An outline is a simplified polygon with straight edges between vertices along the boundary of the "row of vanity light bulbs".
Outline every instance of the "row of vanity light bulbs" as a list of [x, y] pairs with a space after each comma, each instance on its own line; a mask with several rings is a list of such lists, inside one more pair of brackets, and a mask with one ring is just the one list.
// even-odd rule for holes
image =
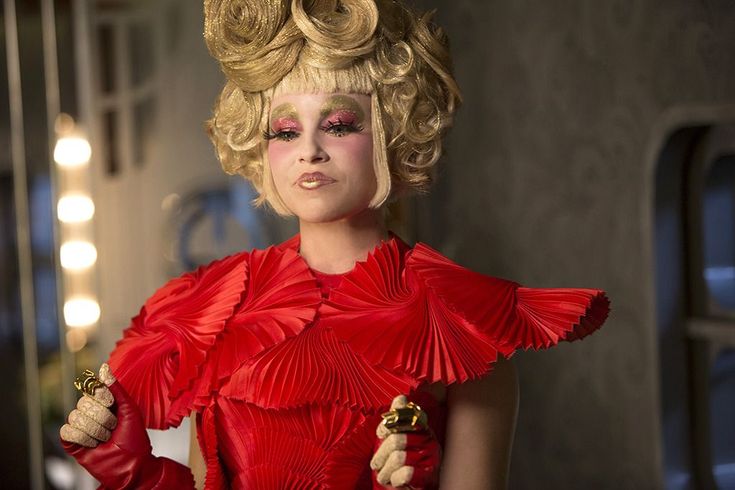
[[87, 139], [78, 132], [71, 117], [67, 115], [61, 115], [56, 122], [57, 138], [54, 150], [54, 160], [57, 166], [57, 193], [59, 197], [56, 207], [56, 215], [59, 222], [59, 235], [61, 243], [59, 253], [60, 262], [64, 276], [64, 292], [63, 317], [67, 327], [66, 338], [67, 345], [71, 351], [81, 350], [87, 343], [87, 329], [95, 325], [100, 319], [100, 308], [96, 293], [96, 271], [97, 251], [94, 241], [93, 219], [95, 212], [95, 206], [91, 191], [91, 175], [89, 167], [91, 156], [91, 147]]

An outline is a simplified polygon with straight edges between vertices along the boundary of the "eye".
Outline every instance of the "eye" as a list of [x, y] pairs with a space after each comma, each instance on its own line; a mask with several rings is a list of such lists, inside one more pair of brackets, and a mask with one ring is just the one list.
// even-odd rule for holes
[[275, 131], [264, 132], [263, 136], [266, 141], [274, 140], [274, 139], [287, 142], [291, 141], [298, 137], [299, 133], [294, 130], [288, 129], [283, 130]]
[[322, 126], [322, 130], [328, 134], [338, 137], [342, 137], [348, 134], [360, 132], [364, 129], [362, 126], [352, 121], [345, 122], [341, 119], [337, 119], [336, 121], [332, 120], [328, 120], [324, 126]]

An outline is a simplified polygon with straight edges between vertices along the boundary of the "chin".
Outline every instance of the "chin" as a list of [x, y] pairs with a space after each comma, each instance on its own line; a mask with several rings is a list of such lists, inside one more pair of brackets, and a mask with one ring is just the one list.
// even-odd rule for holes
[[349, 215], [344, 213], [340, 213], [333, 210], [331, 212], [327, 211], [323, 212], [310, 212], [296, 213], [296, 215], [300, 221], [311, 223], [327, 223], [337, 221], [347, 217]]
[[303, 207], [295, 210], [295, 215], [302, 221], [310, 223], [327, 223], [342, 220], [358, 214], [368, 209], [368, 203], [361, 204], [363, 205], [338, 207], [332, 206], [311, 206], [307, 209]]

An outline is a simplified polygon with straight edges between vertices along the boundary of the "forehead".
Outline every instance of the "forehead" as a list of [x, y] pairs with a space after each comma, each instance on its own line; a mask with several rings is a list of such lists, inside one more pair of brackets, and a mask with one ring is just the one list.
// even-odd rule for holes
[[371, 103], [371, 96], [357, 93], [290, 93], [275, 96], [271, 103], [271, 112], [275, 111], [279, 111], [286, 108], [300, 112], [317, 111], [322, 111], [326, 108], [333, 109], [341, 108], [357, 110], [361, 110], [366, 113], [369, 112]]

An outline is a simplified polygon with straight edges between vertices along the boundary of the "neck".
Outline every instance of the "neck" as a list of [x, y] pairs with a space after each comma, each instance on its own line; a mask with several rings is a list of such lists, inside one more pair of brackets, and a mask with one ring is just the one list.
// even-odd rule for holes
[[347, 272], [353, 269], [357, 261], [364, 261], [370, 252], [384, 240], [388, 240], [388, 235], [381, 210], [367, 209], [361, 213], [347, 219], [324, 223], [317, 223], [300, 221], [300, 248], [299, 252], [311, 269], [328, 274], [339, 274]]

